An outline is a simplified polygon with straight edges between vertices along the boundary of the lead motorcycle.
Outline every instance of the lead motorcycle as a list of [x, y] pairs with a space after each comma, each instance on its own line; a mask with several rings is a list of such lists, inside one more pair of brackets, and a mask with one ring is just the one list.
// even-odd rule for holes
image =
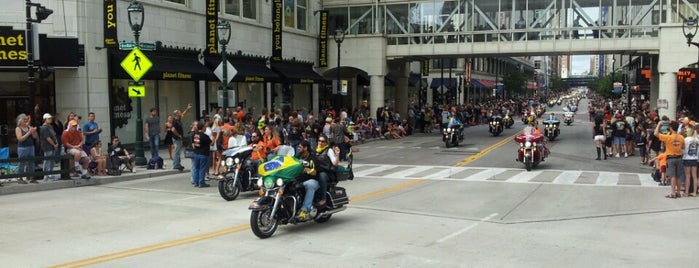
[[544, 128], [544, 135], [551, 141], [555, 140], [558, 136], [560, 133], [559, 124], [560, 126], [560, 121], [558, 120], [545, 120], [544, 122], [543, 120]]
[[463, 125], [460, 123], [458, 123], [443, 129], [443, 142], [445, 142], [445, 144], [446, 148], [450, 148], [452, 146], [456, 147], [464, 138], [463, 135]]
[[572, 124], [574, 120], [572, 112], [568, 112], [564, 113], [564, 123], [569, 126], [570, 125]]
[[503, 128], [502, 118], [499, 116], [491, 116], [489, 122], [489, 132], [490, 132], [492, 136], [498, 136], [503, 132], [504, 126]]
[[[259, 166], [258, 171], [263, 178], [257, 181], [260, 197], [248, 205], [251, 211], [250, 220], [251, 231], [259, 238], [267, 238], [273, 235], [280, 224], [297, 224], [312, 220], [318, 223], [327, 222], [333, 214], [345, 210], [349, 200], [345, 188], [337, 186], [337, 182], [340, 178], [335, 179], [331, 176], [326, 193], [316, 193], [316, 197], [322, 194], [326, 195], [326, 204], [322, 206], [316, 206], [309, 212], [309, 216], [306, 220], [302, 220], [298, 217], [305, 194], [305, 189], [301, 181], [296, 179], [303, 173], [304, 168], [308, 163], [291, 156], [277, 156], [271, 160]], [[351, 175], [352, 156], [347, 167]]]
[[250, 157], [253, 151], [253, 147], [247, 146], [241, 146], [239, 147], [227, 150], [222, 153], [224, 161], [223, 162], [226, 170], [218, 183], [218, 189], [221, 196], [224, 200], [229, 201], [235, 200], [237, 198], [241, 191], [255, 191], [259, 189], [257, 186], [257, 178], [253, 177], [254, 171], [254, 166]]
[[533, 129], [530, 127], [526, 127], [522, 134], [518, 135], [514, 138], [515, 142], [519, 145], [516, 161], [520, 162], [524, 164], [527, 171], [531, 171], [532, 168], [543, 162], [546, 154], [543, 144], [544, 140], [544, 136], [540, 134], [533, 134]]

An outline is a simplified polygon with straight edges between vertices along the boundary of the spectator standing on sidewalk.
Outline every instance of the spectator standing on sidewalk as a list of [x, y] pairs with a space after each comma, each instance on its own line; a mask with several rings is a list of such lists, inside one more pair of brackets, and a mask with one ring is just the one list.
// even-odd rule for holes
[[171, 130], [173, 135], [172, 137], [174, 146], [173, 165], [173, 169], [177, 169], [181, 171], [185, 168], [181, 164], [181, 151], [183, 144], [184, 133], [182, 121], [181, 120], [184, 115], [191, 109], [192, 105], [188, 104], [186, 109], [181, 112], [178, 110], [173, 111], [173, 121]]
[[[17, 118], [17, 126], [15, 130], [15, 133], [18, 144], [17, 145], [17, 150], [18, 158], [35, 157], [35, 140], [40, 139], [36, 127], [31, 126], [31, 116], [24, 114], [20, 114]], [[34, 159], [26, 161], [20, 161], [17, 173], [21, 174], [24, 173], [34, 173]], [[28, 181], [31, 183], [37, 183], [36, 179], [32, 176], [27, 176]], [[18, 183], [23, 184], [28, 183], [21, 178], [18, 178]]]
[[[54, 153], [55, 156], [59, 156], [63, 154], [63, 149], [61, 137], [62, 134], [65, 129], [64, 123], [60, 121], [60, 118], [58, 113], [56, 113], [53, 117], [52, 121], [53, 121], [52, 125], [54, 132], [56, 136], [58, 147], [55, 148]], [[57, 160], [55, 160], [55, 164], [56, 163], [60, 162]]]
[[613, 142], [616, 152], [615, 156], [620, 158], [620, 155], [623, 151], [624, 157], [628, 157], [628, 152], [626, 152], [626, 141], [627, 137], [630, 133], [628, 124], [623, 117], [621, 113], [616, 113], [615, 120], [612, 124], [613, 128], [613, 137], [614, 141]]
[[151, 157], [152, 158], [159, 156], [158, 152], [160, 141], [160, 119], [158, 115], [158, 110], [154, 107], [150, 109], [150, 116], [145, 120], [144, 131], [147, 135], [148, 140], [150, 145]]
[[685, 196], [691, 196], [696, 197], [697, 193], [697, 168], [699, 164], [698, 159], [699, 161], [699, 141], [696, 135], [695, 128], [692, 123], [684, 126], [685, 136], [686, 136], [684, 140], [685, 144], [682, 155], [682, 159], [684, 168], [685, 180]]
[[668, 127], [669, 134], [665, 135], [660, 133], [660, 129], [664, 122], [659, 122], [656, 126], [654, 133], [665, 146], [665, 152], [667, 155], [667, 159], [666, 176], [670, 179], [671, 189], [671, 193], [665, 196], [668, 198], [676, 198], [680, 197], [680, 189], [679, 180], [680, 172], [684, 172], [681, 168], [682, 164], [682, 151], [684, 147], [684, 137], [676, 132], [678, 125], [676, 121], [669, 122], [669, 129]]
[[[56, 134], [54, 129], [53, 124], [54, 117], [48, 113], [44, 113], [43, 118], [44, 122], [39, 131], [40, 133], [40, 146], [43, 153], [44, 157], [50, 157], [55, 155], [56, 150], [59, 146]], [[43, 171], [52, 171], [54, 166], [55, 160], [53, 159], [45, 159], [43, 162]], [[43, 178], [44, 181], [54, 180], [58, 179], [58, 175], [53, 174], [51, 175], [45, 175]]]
[[191, 144], [194, 154], [192, 160], [192, 175], [194, 176], [192, 179], [195, 187], [204, 188], [211, 186], [205, 182], [205, 174], [209, 168], [210, 146], [212, 142], [208, 135], [204, 133], [205, 123], [201, 121], [197, 123], [196, 132], [192, 136]]
[[102, 130], [95, 121], [96, 116], [94, 112], [90, 112], [88, 115], [88, 122], [84, 124], [83, 129], [83, 133], [85, 136], [85, 142], [86, 148], [90, 148], [95, 141], [99, 140], [99, 135], [102, 131]]

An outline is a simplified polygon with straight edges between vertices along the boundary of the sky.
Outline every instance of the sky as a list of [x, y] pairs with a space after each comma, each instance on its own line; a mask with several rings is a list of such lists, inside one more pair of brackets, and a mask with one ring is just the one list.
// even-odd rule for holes
[[571, 74], [574, 75], [579, 75], [583, 73], [587, 73], [589, 71], [590, 65], [590, 55], [573, 55], [575, 56], [571, 56]]

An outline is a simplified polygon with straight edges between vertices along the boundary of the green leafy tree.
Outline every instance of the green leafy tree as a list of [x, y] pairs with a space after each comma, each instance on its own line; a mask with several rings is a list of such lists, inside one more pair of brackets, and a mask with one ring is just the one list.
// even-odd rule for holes
[[551, 82], [551, 89], [556, 92], [561, 92], [566, 90], [570, 88], [570, 85], [564, 80], [558, 77], [555, 77]]
[[507, 71], [503, 76], [501, 81], [503, 85], [505, 90], [515, 93], [526, 93], [526, 82], [528, 77], [524, 73], [515, 71]]

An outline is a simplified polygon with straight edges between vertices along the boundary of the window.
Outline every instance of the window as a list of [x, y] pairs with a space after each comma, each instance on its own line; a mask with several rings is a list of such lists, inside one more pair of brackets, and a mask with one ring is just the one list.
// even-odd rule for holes
[[186, 0], [166, 0], [164, 1], [171, 2], [181, 4], [186, 5]]
[[294, 28], [301, 30], [307, 30], [307, 0], [284, 0], [284, 26]]
[[228, 14], [244, 18], [256, 20], [257, 18], [257, 14], [258, 0], [225, 0], [225, 13]]

